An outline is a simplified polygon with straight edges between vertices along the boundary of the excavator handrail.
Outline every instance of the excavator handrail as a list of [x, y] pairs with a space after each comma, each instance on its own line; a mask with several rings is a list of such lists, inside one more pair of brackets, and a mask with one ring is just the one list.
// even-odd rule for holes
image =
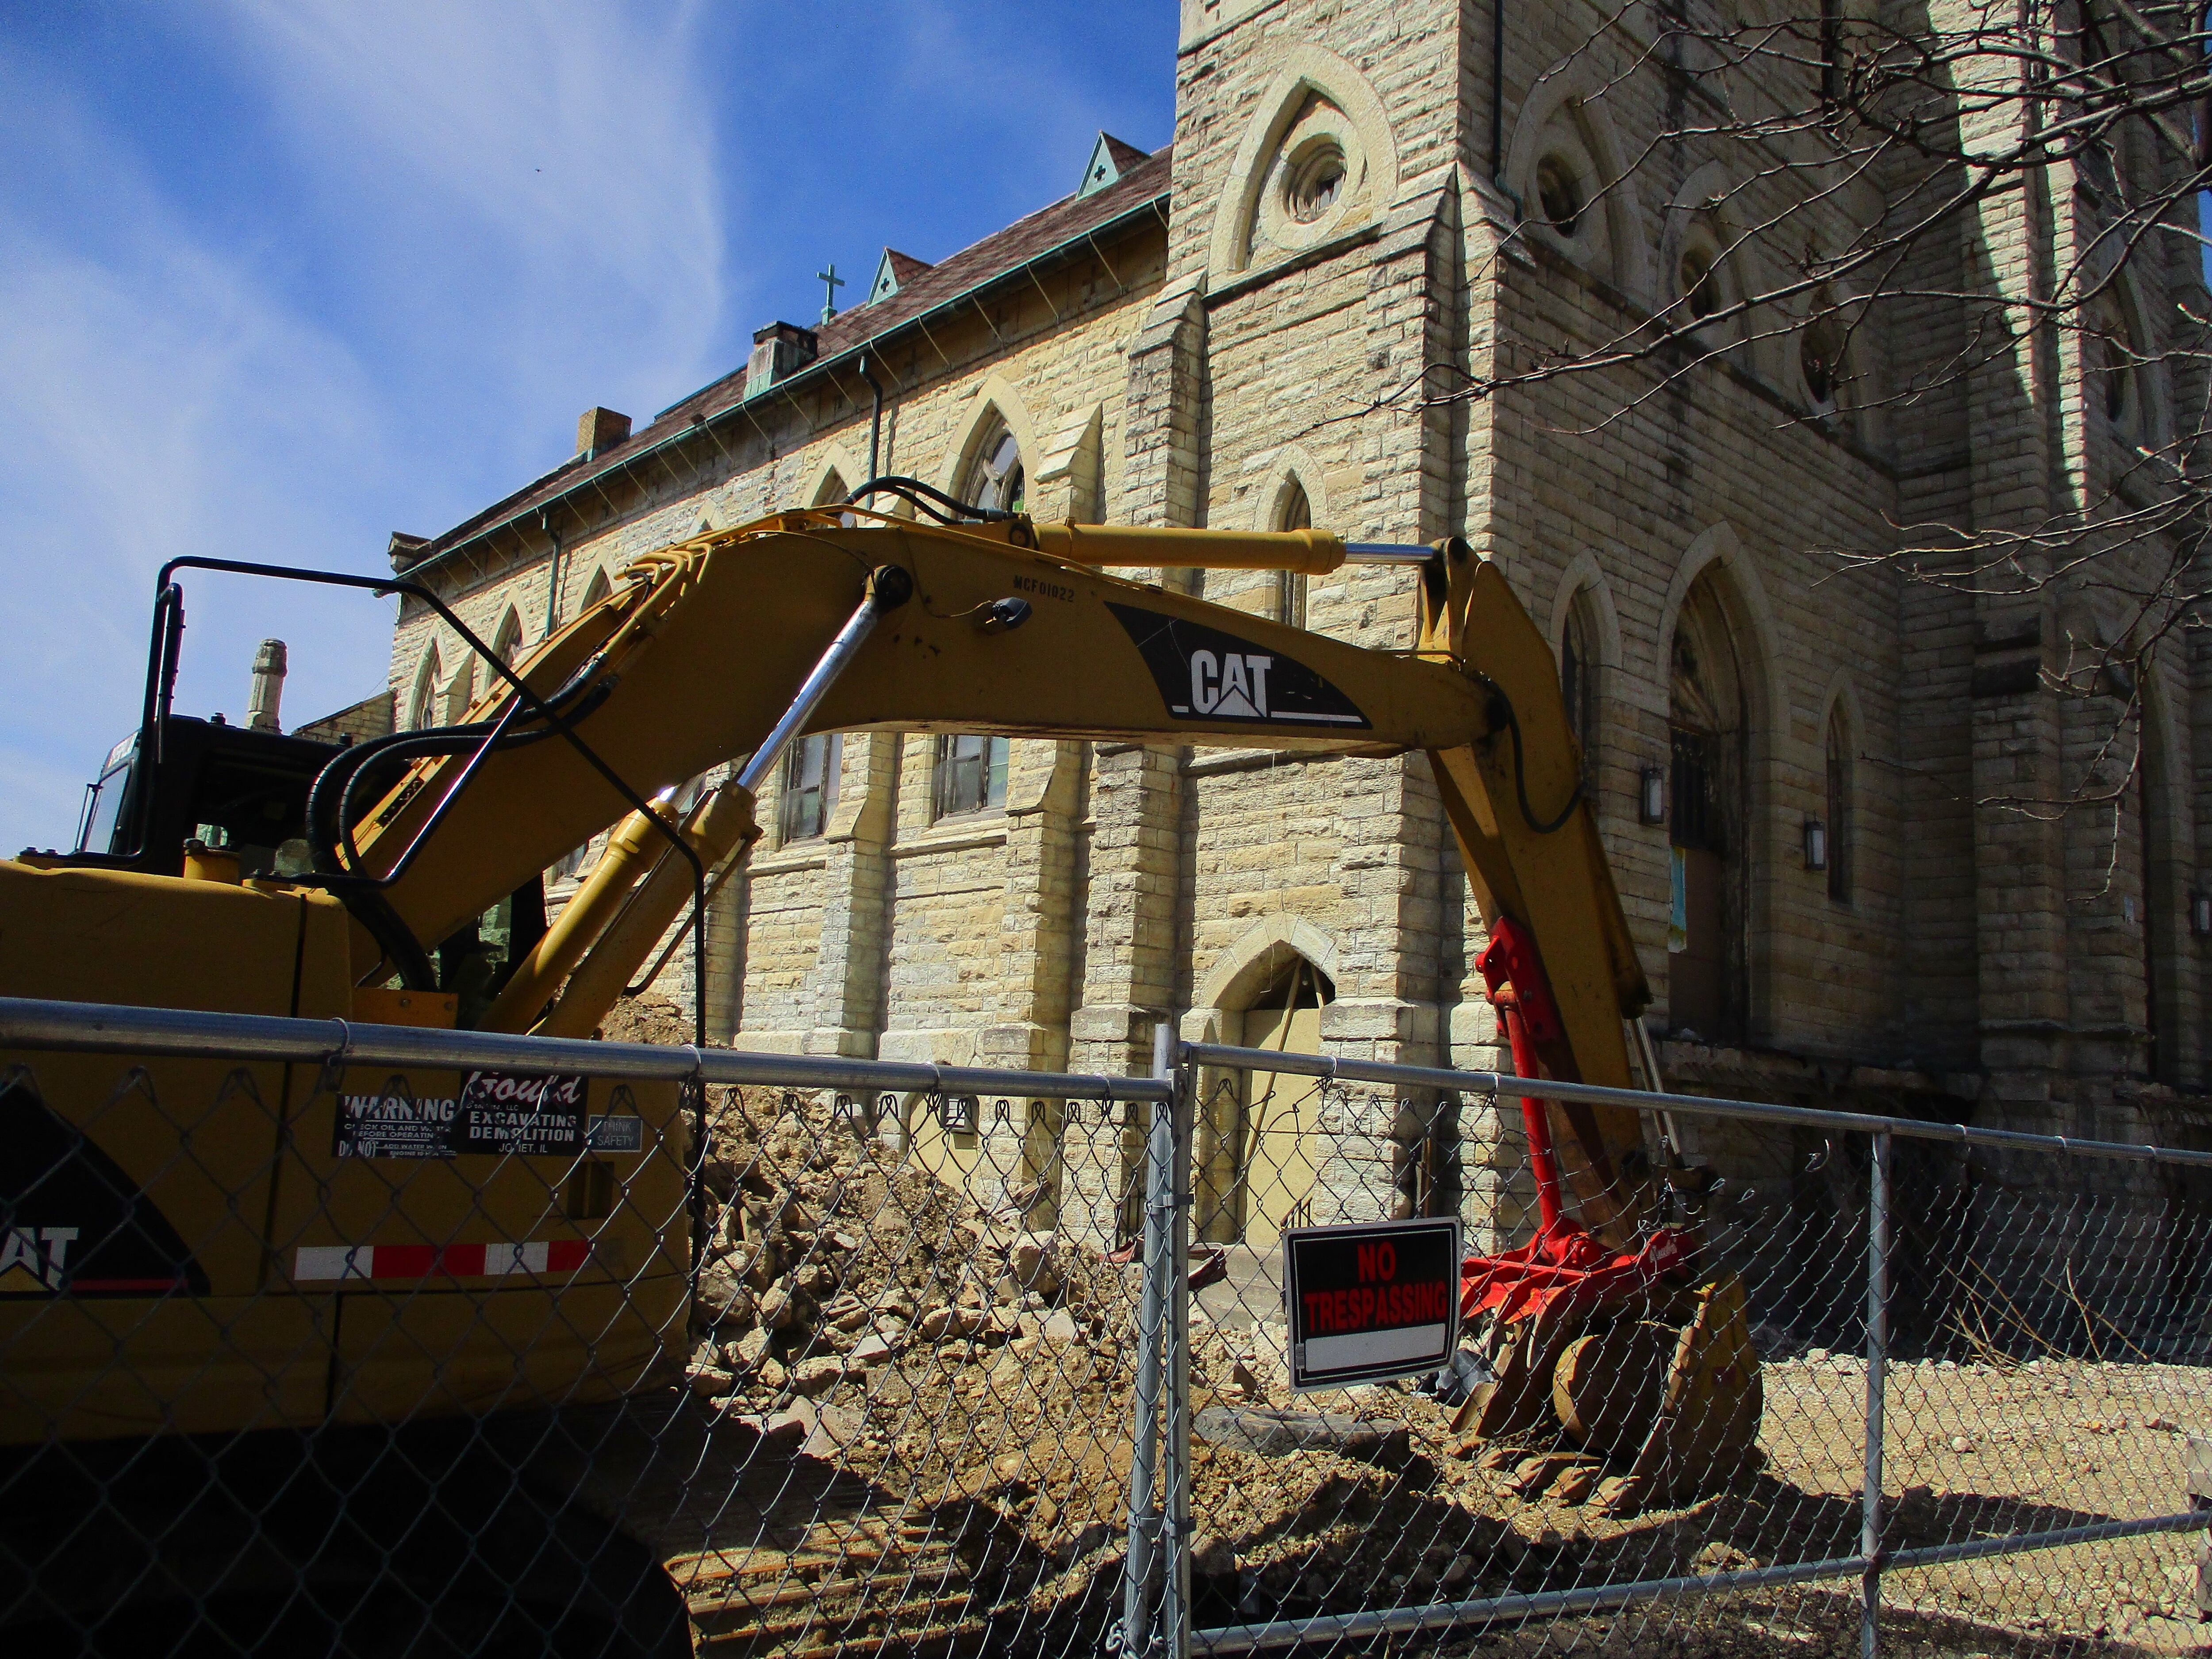
[[[545, 723], [538, 736], [558, 736], [585, 759], [692, 867], [696, 912], [691, 923], [695, 977], [702, 984], [705, 975], [704, 917], [708, 880], [705, 866], [683, 836], [649, 810], [643, 797], [574, 729], [573, 711], [558, 707], [562, 696], [542, 697], [433, 590], [404, 576], [385, 578], [204, 556], [178, 556], [165, 562], [157, 575], [155, 605], [141, 726], [140, 755], [149, 763], [160, 755], [164, 728], [170, 716], [183, 623], [182, 590], [175, 574], [187, 568], [365, 591], [378, 598], [397, 593], [418, 599], [437, 613], [509, 689], [514, 700], [483, 732], [458, 778], [445, 791], [428, 820], [417, 827], [411, 842], [380, 875], [366, 875], [358, 869], [319, 870], [294, 878], [334, 892], [390, 950], [398, 941], [386, 939], [384, 908], [378, 891], [396, 883], [521, 711]], [[422, 951], [418, 941], [415, 952], [400, 950], [394, 965], [420, 978]], [[139, 832], [142, 845], [151, 809], [152, 792], [142, 791]], [[704, 1043], [704, 1012], [695, 1010], [695, 1036]], [[362, 765], [360, 756], [332, 761], [331, 768]], [[435, 729], [394, 737], [434, 738]], [[340, 836], [353, 851], [343, 822]]]
[[1353, 1058], [1261, 1050], [1218, 1044], [1179, 1043], [1174, 1058], [1192, 1065], [1311, 1076], [1326, 1080], [1405, 1085], [1466, 1093], [1501, 1094], [1704, 1116], [1753, 1120], [1800, 1127], [1875, 1133], [1987, 1148], [2212, 1167], [2212, 1152], [1983, 1127], [1970, 1125], [1717, 1097], [1703, 1097], [1586, 1085], [1497, 1072], [1417, 1066]]

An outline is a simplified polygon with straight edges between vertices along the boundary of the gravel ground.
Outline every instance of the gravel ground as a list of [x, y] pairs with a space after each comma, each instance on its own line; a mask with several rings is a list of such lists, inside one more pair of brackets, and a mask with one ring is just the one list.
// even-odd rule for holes
[[[824, 1101], [761, 1098], [717, 1107], [717, 1251], [734, 1313], [701, 1339], [689, 1383], [699, 1413], [759, 1503], [726, 1507], [683, 1562], [708, 1638], [759, 1653], [1084, 1651], [1115, 1608], [1127, 1506], [1138, 1268], [1046, 1239], [1053, 1271], [1042, 1289], [1006, 1283], [1017, 1251], [1039, 1244], [1020, 1215], [994, 1212], [835, 1122]], [[1193, 1440], [1194, 1585], [1200, 1626], [1724, 1571], [1856, 1554], [1861, 1523], [1863, 1362], [1814, 1351], [1765, 1364], [1764, 1467], [1691, 1506], [1623, 1516], [1515, 1488], [1517, 1471], [1452, 1434], [1449, 1408], [1401, 1384], [1294, 1398], [1280, 1368], [1280, 1327], [1251, 1322], [1267, 1298], [1239, 1291], [1234, 1317], [1217, 1289], [1194, 1310], [1193, 1407], [1330, 1409], [1398, 1433], [1367, 1456], [1319, 1449], [1270, 1455]], [[2212, 1372], [2191, 1367], [2050, 1360], [2021, 1365], [1894, 1364], [1885, 1455], [1888, 1546], [1904, 1547], [2185, 1510], [2187, 1434], [2212, 1432]], [[1893, 1654], [2184, 1653], [2208, 1650], [2195, 1617], [2193, 1560], [2203, 1534], [2185, 1533], [1891, 1574], [1884, 1582], [1883, 1651]], [[1857, 1584], [1844, 1579], [1814, 1586], [1674, 1598], [1620, 1613], [1470, 1635], [1447, 1632], [1358, 1650], [1515, 1655], [1584, 1644], [1648, 1655], [1856, 1654]], [[777, 1285], [801, 1292], [802, 1316], [737, 1353]], [[627, 1010], [613, 1030], [683, 1039], [672, 1010]], [[764, 1238], [777, 1244], [782, 1277], [736, 1289]]]

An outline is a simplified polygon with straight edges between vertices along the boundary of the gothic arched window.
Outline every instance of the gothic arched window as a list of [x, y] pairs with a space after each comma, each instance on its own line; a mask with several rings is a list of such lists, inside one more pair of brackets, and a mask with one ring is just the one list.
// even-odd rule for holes
[[1595, 647], [1596, 632], [1587, 589], [1577, 592], [1570, 604], [1561, 641], [1560, 681], [1569, 725], [1581, 750], [1585, 781], [1593, 777], [1598, 735], [1596, 684], [1599, 666]]
[[[1304, 572], [1281, 571], [1277, 573], [1274, 617], [1279, 623], [1302, 629], [1307, 627], [1309, 578]], [[1310, 501], [1301, 483], [1294, 477], [1287, 480], [1276, 507], [1274, 529], [1282, 532], [1311, 528]]]
[[436, 718], [436, 687], [442, 672], [438, 650], [434, 644], [425, 653], [419, 665], [410, 691], [404, 725], [405, 730], [420, 730], [434, 723]]
[[962, 501], [986, 509], [1011, 512], [1025, 510], [1025, 470], [1017, 441], [1003, 419], [994, 413], [978, 441], [958, 493]]

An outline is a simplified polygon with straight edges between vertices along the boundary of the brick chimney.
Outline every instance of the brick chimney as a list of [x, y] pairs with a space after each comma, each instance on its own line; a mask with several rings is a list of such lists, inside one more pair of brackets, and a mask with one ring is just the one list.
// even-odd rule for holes
[[577, 434], [577, 450], [587, 459], [628, 440], [631, 434], [631, 416], [602, 407], [595, 406], [584, 411], [579, 418]]
[[755, 345], [748, 361], [744, 395], [750, 398], [785, 379], [815, 359], [819, 348], [813, 331], [780, 320], [754, 333]]
[[288, 653], [284, 641], [270, 638], [261, 641], [254, 658], [247, 706], [247, 726], [253, 731], [281, 732], [280, 714], [282, 691], [288, 668]]
[[391, 564], [396, 574], [403, 574], [421, 560], [431, 538], [394, 531], [390, 534], [387, 550]]

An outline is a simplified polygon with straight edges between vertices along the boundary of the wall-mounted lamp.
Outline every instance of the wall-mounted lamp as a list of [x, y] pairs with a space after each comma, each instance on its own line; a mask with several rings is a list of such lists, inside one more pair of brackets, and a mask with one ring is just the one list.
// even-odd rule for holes
[[2212, 892], [2198, 891], [2191, 896], [2190, 910], [2192, 933], [2200, 937], [2212, 936]]
[[1643, 768], [1639, 775], [1639, 821], [1645, 825], [1656, 825], [1665, 821], [1665, 773], [1660, 766], [1653, 764]]
[[1803, 823], [1803, 851], [1805, 867], [1811, 871], [1820, 871], [1827, 868], [1828, 856], [1827, 831], [1823, 821], [1809, 817]]

